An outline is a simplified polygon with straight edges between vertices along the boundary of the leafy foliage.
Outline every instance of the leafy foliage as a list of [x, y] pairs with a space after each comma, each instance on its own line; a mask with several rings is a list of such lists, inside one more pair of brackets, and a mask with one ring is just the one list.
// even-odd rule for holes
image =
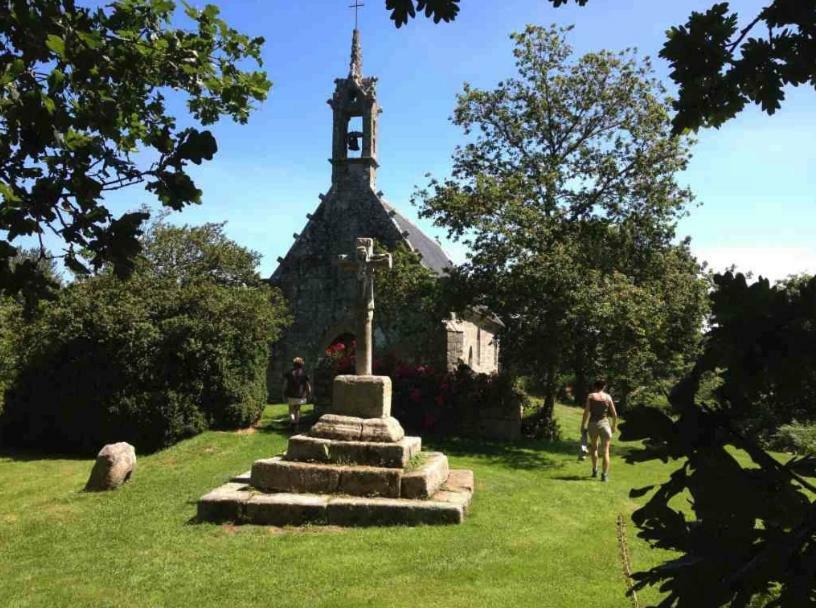
[[33, 266], [12, 266], [10, 261], [16, 253], [15, 240], [25, 235], [40, 238], [49, 231], [65, 242], [65, 264], [80, 275], [109, 264], [120, 278], [129, 274], [140, 245], [137, 237], [147, 213], [137, 212], [115, 217], [104, 204], [104, 193], [141, 183], [167, 207], [175, 210], [200, 201], [201, 193], [186, 171], [188, 166], [212, 159], [218, 147], [211, 132], [192, 127], [180, 128], [168, 110], [165, 97], [167, 89], [183, 93], [191, 119], [208, 126], [224, 116], [246, 123], [253, 103], [266, 98], [270, 84], [263, 72], [238, 68], [248, 58], [260, 64], [263, 38], [252, 39], [235, 31], [218, 17], [219, 9], [211, 4], [199, 10], [187, 5], [185, 12], [197, 29], [190, 31], [172, 26], [176, 5], [172, 0], [119, 0], [97, 10], [78, 6], [73, 0], [5, 0], [0, 15], [0, 232], [7, 233], [0, 241], [0, 290], [9, 293], [24, 290], [43, 294], [51, 285]]
[[[692, 11], [686, 23], [668, 28], [666, 41], [660, 53], [672, 66], [671, 77], [679, 88], [678, 98], [674, 103], [673, 129], [676, 134], [705, 127], [718, 127], [741, 111], [749, 103], [758, 104], [767, 114], [773, 114], [782, 105], [785, 85], [810, 85], [816, 88], [816, 2], [812, 0], [771, 0], [744, 28], [739, 29], [739, 13], [731, 11], [729, 2], [718, 2], [703, 12]], [[398, 28], [424, 9], [426, 17], [433, 17], [435, 23], [454, 20], [459, 12], [458, 0], [419, 1], [415, 11], [413, 0], [386, 0], [386, 6]], [[556, 7], [568, 4], [571, 0], [548, 0]], [[574, 0], [577, 5], [585, 6], [590, 0]]]
[[255, 270], [259, 257], [225, 238], [221, 224], [179, 228], [156, 223], [143, 238], [144, 256], [138, 258], [132, 279], [124, 282], [108, 269], [97, 276], [81, 278], [59, 292], [56, 300], [41, 304], [41, 315], [22, 329], [19, 373], [7, 395], [7, 408], [1, 421], [5, 442], [63, 451], [93, 452], [106, 442], [127, 440], [142, 450], [155, 450], [208, 428], [238, 428], [256, 421], [265, 403], [268, 345], [276, 339], [287, 318], [281, 296], [261, 281]]
[[449, 22], [455, 19], [459, 11], [459, 0], [416, 0], [416, 6], [413, 0], [386, 0], [386, 9], [392, 13], [390, 17], [398, 28], [408, 23], [409, 20], [416, 17], [417, 12], [424, 13], [427, 18], [432, 18], [435, 24], [441, 21]]
[[[693, 11], [685, 25], [670, 27], [660, 56], [670, 62], [672, 67], [671, 77], [680, 89], [674, 107], [676, 114], [672, 122], [676, 134], [688, 129], [696, 130], [701, 127], [718, 127], [741, 111], [749, 103], [758, 104], [767, 114], [774, 114], [784, 99], [784, 85], [816, 85], [816, 2], [812, 0], [772, 0], [744, 28], [739, 29], [739, 14], [731, 11], [729, 2], [717, 2], [704, 12]], [[570, 0], [550, 0], [557, 8]], [[575, 0], [578, 5], [585, 6], [589, 0]], [[763, 32], [755, 37], [751, 32]]]
[[[764, 279], [748, 286], [744, 276], [728, 273], [715, 277], [717, 288], [712, 297], [712, 327], [704, 352], [689, 375], [675, 387], [670, 398], [674, 418], [649, 407], [630, 413], [622, 427], [622, 440], [645, 439], [648, 448], [631, 456], [631, 460], [679, 460], [682, 464], [633, 517], [642, 537], [656, 545], [683, 553], [681, 557], [636, 575], [639, 587], [652, 584], [669, 593], [661, 606], [748, 606], [754, 598], [768, 596], [768, 606], [807, 606], [816, 600], [816, 504], [812, 497], [816, 489], [805, 477], [816, 477], [816, 460], [811, 456], [795, 457], [782, 464], [759, 446], [756, 427], [745, 421], [756, 420], [758, 411], [775, 424], [800, 414], [814, 420], [814, 373], [816, 358], [816, 279], [772, 287]], [[713, 399], [705, 400], [699, 389], [705, 373], [719, 372], [722, 383], [713, 393]], [[688, 492], [695, 519], [689, 522], [675, 501]], [[733, 451], [745, 451], [754, 463], [741, 467]], [[637, 496], [651, 489], [632, 491]]]
[[0, 416], [4, 409], [4, 393], [15, 377], [18, 363], [18, 329], [22, 323], [22, 306], [12, 298], [0, 296]]
[[452, 178], [434, 181], [418, 195], [422, 215], [447, 228], [450, 236], [465, 243], [473, 254], [450, 280], [455, 303], [481, 304], [500, 316], [507, 327], [504, 353], [517, 371], [542, 377], [546, 396], [545, 412], [552, 412], [559, 375], [574, 370], [584, 388], [592, 374], [605, 373], [624, 396], [649, 383], [677, 374], [694, 351], [705, 308], [705, 282], [686, 244], [673, 245], [674, 225], [692, 196], [673, 177], [687, 165], [686, 142], [670, 135], [668, 111], [648, 62], [639, 63], [629, 52], [615, 54], [605, 51], [573, 59], [563, 31], [530, 26], [522, 33], [513, 35], [518, 76], [501, 82], [495, 90], [485, 91], [465, 85], [453, 118], [473, 140], [455, 149]]
[[378, 345], [378, 350], [398, 355], [405, 360], [417, 360], [435, 350], [435, 342], [441, 329], [440, 321], [447, 313], [444, 304], [444, 280], [422, 265], [419, 256], [402, 244], [392, 251], [393, 267], [387, 272], [378, 273], [376, 285], [376, 307], [375, 324], [383, 343]]
[[803, 455], [807, 455], [816, 457], [816, 424], [801, 424], [794, 420], [790, 423], [781, 425], [772, 438], [770, 444], [773, 449], [797, 453]]

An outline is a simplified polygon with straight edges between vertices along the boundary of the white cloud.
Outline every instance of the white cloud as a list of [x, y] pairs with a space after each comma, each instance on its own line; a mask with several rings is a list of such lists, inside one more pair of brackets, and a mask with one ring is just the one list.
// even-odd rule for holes
[[716, 271], [721, 271], [732, 265], [736, 266], [738, 271], [745, 272], [752, 272], [755, 278], [761, 276], [769, 279], [773, 282], [794, 274], [816, 274], [816, 247], [769, 247], [765, 246], [749, 247], [696, 247], [692, 246], [692, 250], [700, 260], [708, 262], [710, 268]]

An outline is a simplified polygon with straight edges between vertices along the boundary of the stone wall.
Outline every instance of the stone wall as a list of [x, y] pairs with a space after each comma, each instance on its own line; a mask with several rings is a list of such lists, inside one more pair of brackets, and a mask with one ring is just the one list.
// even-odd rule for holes
[[472, 410], [470, 416], [465, 416], [461, 423], [461, 429], [460, 433], [464, 436], [494, 440], [512, 441], [521, 438], [522, 409], [510, 411], [502, 408], [480, 407]]
[[455, 369], [461, 363], [465, 363], [477, 373], [493, 374], [499, 372], [499, 361], [500, 349], [498, 334], [500, 327], [498, 323], [487, 317], [473, 313], [466, 317], [454, 317], [445, 323], [447, 335], [447, 369]]

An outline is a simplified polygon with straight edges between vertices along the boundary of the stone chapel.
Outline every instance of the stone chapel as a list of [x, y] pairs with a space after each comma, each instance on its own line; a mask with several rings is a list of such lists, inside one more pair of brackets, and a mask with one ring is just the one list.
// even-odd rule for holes
[[[332, 129], [331, 186], [314, 212], [307, 215], [308, 221], [285, 256], [281, 258], [269, 282], [281, 289], [291, 308], [294, 321], [273, 348], [270, 369], [270, 392], [275, 392], [281, 377], [295, 356], [302, 356], [311, 369], [328, 347], [341, 337], [353, 336], [356, 328], [353, 306], [356, 296], [354, 276], [342, 270], [336, 262], [340, 255], [352, 255], [357, 237], [370, 237], [392, 250], [401, 243], [420, 255], [422, 264], [441, 278], [452, 263], [439, 244], [425, 234], [384, 199], [376, 186], [380, 108], [376, 94], [377, 78], [363, 76], [359, 30], [353, 32], [350, 69], [347, 77], [335, 80], [335, 90], [328, 103], [333, 113]], [[453, 368], [463, 362], [477, 372], [492, 373], [498, 371], [499, 345], [496, 336], [501, 324], [490, 315], [474, 310], [467, 315], [439, 320], [438, 352], [416, 353], [414, 358], [432, 365]]]

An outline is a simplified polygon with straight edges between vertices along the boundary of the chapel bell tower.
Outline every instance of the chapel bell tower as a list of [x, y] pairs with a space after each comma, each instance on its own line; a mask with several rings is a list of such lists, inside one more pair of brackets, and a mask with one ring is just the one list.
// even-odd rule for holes
[[359, 29], [354, 29], [353, 36], [351, 58], [349, 74], [347, 78], [335, 80], [335, 91], [328, 103], [333, 111], [332, 173], [332, 186], [354, 187], [366, 186], [373, 189], [376, 181], [377, 159], [377, 132], [379, 115], [381, 111], [376, 98], [376, 89], [377, 77], [362, 77], [362, 56]]

